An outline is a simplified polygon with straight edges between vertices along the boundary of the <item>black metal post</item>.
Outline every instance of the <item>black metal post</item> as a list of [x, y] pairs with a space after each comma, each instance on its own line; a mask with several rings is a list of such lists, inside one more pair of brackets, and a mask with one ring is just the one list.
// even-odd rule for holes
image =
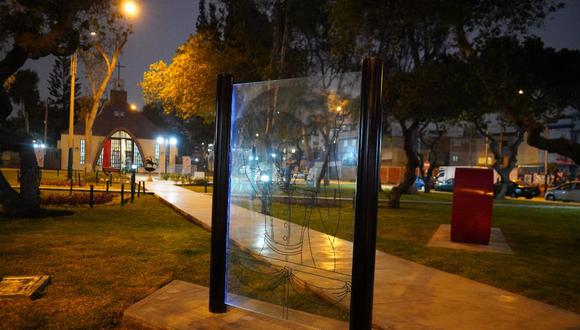
[[140, 197], [141, 193], [141, 181], [139, 181], [138, 184], [137, 197]]
[[125, 204], [124, 203], [124, 183], [122, 183], [121, 186], [121, 205]]
[[226, 313], [227, 282], [226, 273], [227, 251], [229, 208], [228, 204], [229, 184], [230, 140], [232, 104], [233, 76], [226, 74], [219, 74], [217, 81], [215, 150], [213, 193], [211, 243], [210, 276], [210, 286], [209, 309], [211, 313]]
[[[67, 173], [67, 177], [68, 179], [72, 179], [73, 177], [73, 149], [74, 148], [70, 147], [68, 149], [68, 154]], [[70, 132], [69, 134], [71, 134]]]
[[135, 188], [135, 184], [136, 174], [134, 170], [133, 169], [131, 176], [131, 180], [130, 187], [131, 191], [130, 198], [130, 202], [132, 203], [134, 202]]
[[380, 58], [368, 58], [363, 61], [362, 76], [358, 166], [357, 173], [355, 223], [353, 249], [352, 284], [350, 311], [350, 329], [371, 329], [372, 323], [373, 293], [375, 264], [378, 189], [377, 180], [379, 180], [382, 127], [382, 97], [383, 63]]
[[107, 178], [106, 185], [106, 191], [108, 194], [109, 190], [110, 182]]
[[146, 190], [146, 186], [145, 188], [146, 183], [144, 180], [142, 183], [143, 194], [145, 194]]
[[89, 204], [92, 209], [94, 202], [94, 186], [92, 185], [90, 185], [90, 197]]
[[73, 178], [71, 175], [70, 181], [70, 185], [69, 196], [71, 196], [73, 191]]
[[206, 180], [204, 180], [204, 193], [207, 193], [208, 181]]

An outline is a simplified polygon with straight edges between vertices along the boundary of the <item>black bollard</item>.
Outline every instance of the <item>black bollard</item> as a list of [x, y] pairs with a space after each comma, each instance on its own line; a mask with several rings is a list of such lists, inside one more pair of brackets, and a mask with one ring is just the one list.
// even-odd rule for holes
[[109, 191], [109, 187], [110, 183], [108, 179], [106, 182], [106, 190], [107, 194]]
[[124, 203], [124, 183], [122, 183], [121, 186], [121, 205], [125, 204]]
[[142, 181], [138, 182], [138, 186], [137, 197], [140, 197], [141, 191], [141, 182]]
[[208, 181], [206, 180], [204, 180], [204, 192], [207, 193]]
[[132, 171], [131, 178], [131, 189], [130, 202], [132, 203], [134, 202], [135, 188], [135, 171]]
[[70, 180], [70, 185], [69, 196], [72, 196], [73, 188], [73, 177], [71, 177]]
[[146, 190], [145, 185], [145, 181], [142, 182], [143, 186], [142, 189], [143, 187], [143, 194], [145, 194]]
[[92, 185], [90, 185], [90, 195], [89, 204], [91, 208], [93, 207], [94, 203], [94, 186]]

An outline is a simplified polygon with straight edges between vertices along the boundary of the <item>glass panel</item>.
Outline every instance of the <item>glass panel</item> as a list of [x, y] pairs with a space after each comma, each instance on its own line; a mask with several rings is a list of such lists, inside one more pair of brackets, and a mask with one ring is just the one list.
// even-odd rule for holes
[[228, 262], [228, 303], [276, 317], [290, 319], [297, 322], [295, 309], [348, 321], [349, 312], [354, 219], [353, 201], [356, 173], [360, 80], [360, 73], [349, 73], [329, 80], [316, 77], [234, 85], [232, 127], [230, 212]]
[[120, 169], [121, 167], [121, 141], [119, 140], [113, 140], [112, 138], [111, 143], [111, 167], [114, 168]]

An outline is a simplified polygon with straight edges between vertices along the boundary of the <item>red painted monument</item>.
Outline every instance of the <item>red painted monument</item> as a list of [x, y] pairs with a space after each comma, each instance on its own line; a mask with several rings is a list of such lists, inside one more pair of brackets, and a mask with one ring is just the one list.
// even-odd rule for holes
[[493, 171], [489, 169], [457, 168], [455, 174], [451, 224], [451, 241], [463, 243], [482, 244], [488, 245], [490, 240], [493, 203]]

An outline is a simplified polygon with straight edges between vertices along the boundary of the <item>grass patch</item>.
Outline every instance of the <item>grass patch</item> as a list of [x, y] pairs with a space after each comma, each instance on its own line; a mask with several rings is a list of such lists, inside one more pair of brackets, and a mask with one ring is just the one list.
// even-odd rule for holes
[[[99, 205], [92, 209], [84, 207], [50, 207], [44, 210], [40, 218], [28, 219], [0, 217], [0, 276], [48, 274], [52, 277], [51, 283], [45, 290], [41, 298], [34, 301], [0, 301], [0, 329], [47, 328], [59, 329], [70, 328], [98, 329], [119, 327], [123, 311], [129, 306], [171, 281], [177, 279], [207, 286], [209, 282], [210, 234], [199, 227], [194, 225], [152, 196], [144, 196], [136, 199], [134, 204], [118, 205]], [[291, 294], [288, 300], [292, 307], [333, 317], [345, 317], [338, 311], [329, 311], [310, 303], [305, 303], [297, 294]], [[252, 291], [241, 287], [235, 293], [251, 296]], [[262, 299], [275, 302], [279, 297], [268, 293]], [[261, 279], [251, 277], [250, 284]]]
[[[515, 204], [540, 203], [525, 201], [506, 201], [495, 204], [493, 216], [493, 227], [501, 227], [509, 244], [514, 251], [514, 255], [503, 255], [436, 248], [427, 248], [426, 244], [440, 225], [450, 223], [451, 205], [426, 203], [403, 203], [403, 209], [395, 210], [380, 207], [377, 230], [377, 249], [429, 266], [460, 275], [468, 278], [565, 308], [580, 313], [580, 253], [580, 209], [564, 208], [540, 208], [508, 207], [499, 204]], [[331, 233], [336, 232], [336, 236], [352, 241], [354, 211], [351, 203], [343, 203], [341, 208], [325, 208], [315, 209], [311, 214], [310, 227], [316, 230]], [[420, 194], [409, 196], [405, 196], [405, 200], [451, 201], [451, 194]], [[280, 203], [272, 203], [273, 216], [284, 219], [288, 218], [289, 210], [288, 205]], [[291, 220], [298, 223], [302, 221], [307, 210], [301, 205], [293, 204]], [[259, 203], [253, 203], [254, 210], [260, 211]], [[241, 206], [250, 207], [249, 203], [239, 202]]]

